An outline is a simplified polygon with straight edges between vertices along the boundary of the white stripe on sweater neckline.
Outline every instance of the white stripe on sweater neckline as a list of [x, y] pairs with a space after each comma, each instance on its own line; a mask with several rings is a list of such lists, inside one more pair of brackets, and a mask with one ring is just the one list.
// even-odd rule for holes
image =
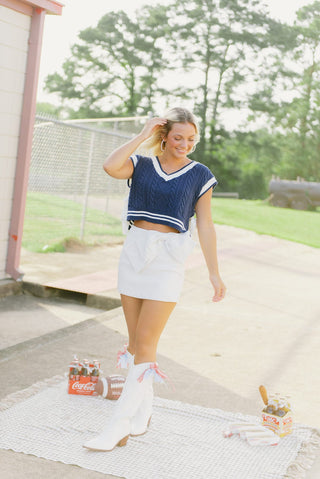
[[194, 167], [197, 163], [196, 161], [193, 161], [189, 164], [184, 166], [180, 169], [177, 171], [172, 173], [168, 173], [164, 172], [162, 168], [159, 160], [157, 156], [153, 156], [152, 159], [153, 165], [158, 175], [162, 177], [165, 181], [168, 181], [183, 175], [184, 174]]

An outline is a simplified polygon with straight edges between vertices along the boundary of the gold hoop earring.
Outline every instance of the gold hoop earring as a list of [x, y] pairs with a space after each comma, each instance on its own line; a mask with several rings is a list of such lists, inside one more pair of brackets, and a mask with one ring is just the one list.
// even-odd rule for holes
[[167, 143], [163, 140], [161, 141], [160, 150], [163, 152], [165, 150], [165, 146], [163, 146]]
[[194, 145], [190, 151], [190, 155], [191, 154], [196, 150], [196, 145]]

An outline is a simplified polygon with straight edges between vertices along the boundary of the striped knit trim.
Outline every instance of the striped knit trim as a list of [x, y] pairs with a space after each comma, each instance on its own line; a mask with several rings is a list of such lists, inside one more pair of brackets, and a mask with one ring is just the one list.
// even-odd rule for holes
[[194, 161], [188, 165], [185, 166], [176, 172], [172, 173], [169, 174], [164, 172], [161, 168], [160, 163], [157, 157], [153, 156], [154, 157], [151, 157], [154, 167], [158, 175], [162, 177], [165, 181], [168, 181], [176, 178], [186, 173], [196, 165], [197, 163], [198, 162]]
[[180, 220], [176, 218], [166, 215], [158, 214], [146, 211], [140, 210], [142, 211], [136, 210], [128, 210], [128, 217], [140, 217], [142, 216], [153, 220], [157, 220], [166, 221], [179, 226], [182, 230], [186, 230], [184, 223]]
[[198, 198], [200, 198], [207, 190], [213, 186], [214, 186], [218, 183], [215, 177], [213, 176], [202, 188], [199, 194]]
[[134, 167], [135, 168], [138, 162], [138, 159], [136, 155], [131, 155], [130, 158], [132, 160]]

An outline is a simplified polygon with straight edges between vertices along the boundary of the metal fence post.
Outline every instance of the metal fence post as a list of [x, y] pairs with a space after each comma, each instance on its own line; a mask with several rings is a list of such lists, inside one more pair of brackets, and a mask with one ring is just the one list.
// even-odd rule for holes
[[[83, 157], [82, 159], [83, 153], [83, 147], [82, 142], [83, 144], [83, 136], [85, 137], [86, 132], [80, 129], [79, 128], [77, 136], [75, 132], [74, 131], [74, 136], [77, 137], [77, 148], [75, 152], [76, 153], [78, 153], [74, 156], [77, 158], [77, 162], [76, 167], [78, 171], [81, 171], [83, 164], [82, 166]], [[72, 190], [73, 194], [73, 200], [75, 201], [79, 201], [79, 195], [80, 197], [81, 193], [79, 190], [79, 183], [76, 185], [73, 184]]]
[[93, 157], [94, 146], [95, 136], [95, 132], [92, 132], [91, 135], [90, 142], [89, 155], [88, 162], [86, 179], [85, 188], [84, 201], [83, 206], [81, 223], [80, 238], [81, 242], [83, 240], [84, 234], [85, 225], [89, 194], [90, 182], [92, 165]]

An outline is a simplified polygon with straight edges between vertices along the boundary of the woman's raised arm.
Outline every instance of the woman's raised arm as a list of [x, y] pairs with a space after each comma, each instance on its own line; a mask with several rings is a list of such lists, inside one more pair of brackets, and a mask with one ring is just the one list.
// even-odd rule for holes
[[115, 150], [108, 156], [103, 165], [104, 170], [112, 177], [120, 179], [127, 179], [131, 177], [133, 173], [133, 165], [130, 157], [144, 141], [145, 141], [153, 134], [155, 129], [165, 124], [167, 120], [165, 119], [156, 117], [148, 120], [141, 132], [131, 140]]

